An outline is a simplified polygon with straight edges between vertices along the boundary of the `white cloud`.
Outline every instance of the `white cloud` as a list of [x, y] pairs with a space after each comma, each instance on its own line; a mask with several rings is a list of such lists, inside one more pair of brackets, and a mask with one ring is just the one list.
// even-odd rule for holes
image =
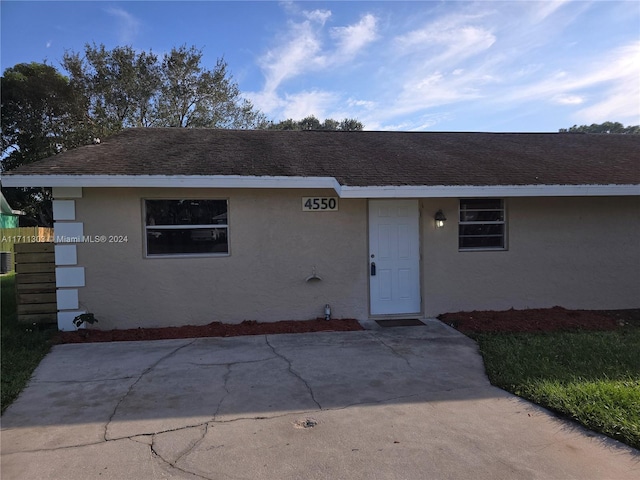
[[313, 90], [315, 91], [305, 91], [294, 94], [286, 95], [283, 102], [284, 104], [282, 111], [283, 118], [290, 118], [296, 120], [301, 119], [310, 115], [315, 115], [318, 119], [323, 120], [329, 116], [329, 110], [337, 103], [338, 99], [334, 93], [326, 91]]
[[[456, 116], [469, 129], [476, 114], [485, 119], [495, 117], [492, 125], [506, 125], [515, 112], [522, 116], [519, 126], [536, 113], [541, 118], [546, 110], [565, 117], [574, 113], [576, 123], [599, 123], [607, 120], [640, 123], [640, 42], [605, 51], [598, 44], [587, 50], [585, 44], [589, 37], [579, 37], [574, 28], [584, 15], [594, 15], [597, 4], [556, 2], [507, 2], [499, 10], [494, 2], [454, 3], [426, 8], [414, 17], [397, 16], [394, 9], [378, 14], [365, 13], [354, 23], [336, 26], [339, 10], [295, 11], [297, 21], [289, 22], [285, 31], [259, 61], [265, 78], [263, 91], [252, 94], [254, 105], [275, 118], [300, 118], [312, 114], [320, 118], [357, 117], [367, 129], [408, 130], [433, 129]], [[489, 128], [485, 121], [475, 128]]]
[[477, 24], [484, 15], [452, 14], [431, 22], [420, 28], [398, 36], [394, 40], [395, 47], [400, 55], [423, 54], [429, 54], [428, 63], [442, 66], [444, 62], [452, 60], [456, 63], [460, 63], [465, 58], [470, 57], [488, 49], [496, 42], [496, 37], [488, 27]]
[[140, 26], [139, 20], [134, 16], [122, 8], [112, 7], [104, 10], [110, 15], [116, 18], [118, 26], [118, 41], [122, 44], [130, 44], [135, 38], [139, 32]]
[[[266, 80], [262, 92], [256, 92], [249, 95], [255, 105], [266, 113], [297, 119], [296, 115], [306, 116], [313, 113], [319, 116], [329, 108], [321, 108], [321, 102], [335, 98], [337, 94], [328, 95], [320, 89], [311, 89], [293, 94], [277, 94], [285, 81], [306, 75], [310, 75], [343, 65], [354, 58], [362, 49], [376, 39], [376, 17], [367, 13], [356, 23], [342, 27], [335, 27], [326, 32], [325, 24], [332, 14], [327, 10], [302, 11], [303, 20], [299, 22], [288, 21], [288, 27], [277, 43], [258, 60]], [[305, 108], [310, 109], [301, 114]]]
[[376, 31], [377, 19], [371, 14], [365, 14], [358, 23], [344, 27], [334, 27], [331, 31], [331, 35], [337, 40], [338, 48], [336, 55], [343, 61], [351, 58], [361, 49], [376, 39]]
[[619, 49], [598, 66], [591, 76], [592, 84], [599, 84], [603, 82], [602, 94], [595, 103], [578, 111], [575, 118], [582, 123], [601, 123], [605, 121], [619, 121], [634, 124], [640, 124], [640, 41], [636, 43]]
[[350, 107], [363, 107], [367, 109], [373, 109], [376, 105], [376, 103], [372, 101], [362, 100], [358, 100], [351, 98], [350, 97], [347, 101], [347, 105]]
[[517, 102], [543, 100], [548, 100], [554, 103], [573, 104], [582, 104], [583, 97], [580, 92], [592, 89], [596, 89], [590, 97], [596, 98], [594, 105], [585, 108], [580, 111], [585, 118], [598, 118], [608, 113], [629, 117], [638, 116], [640, 93], [640, 41], [606, 53], [594, 61], [582, 63], [572, 71], [565, 70], [557, 72], [540, 80], [535, 79], [527, 85], [519, 85], [500, 99], [509, 102]]
[[332, 15], [331, 11], [327, 10], [314, 10], [312, 11], [304, 11], [303, 14], [307, 19], [320, 23], [323, 26]]
[[[392, 42], [392, 49], [400, 55], [396, 62], [397, 82], [395, 90], [399, 93], [390, 100], [390, 104], [382, 113], [388, 118], [413, 115], [436, 107], [482, 97], [480, 86], [498, 81], [492, 69], [492, 61], [487, 57], [487, 53], [498, 41], [490, 25], [481, 23], [487, 16], [483, 13], [460, 13], [456, 12], [429, 22], [421, 27], [395, 37]], [[431, 127], [435, 122], [442, 121], [442, 117], [431, 117], [426, 120], [415, 120], [410, 130]]]
[[552, 97], [552, 102], [561, 105], [578, 105], [584, 103], [584, 98], [578, 95], [564, 94], [558, 94]]
[[275, 91], [283, 81], [311, 68], [315, 68], [314, 64], [323, 63], [317, 55], [321, 47], [320, 42], [309, 21], [293, 25], [285, 41], [280, 45], [268, 51], [262, 58], [260, 63], [265, 75], [265, 84], [264, 91], [269, 92]]
[[568, 0], [564, 0], [554, 1], [547, 0], [543, 2], [539, 1], [531, 2], [527, 2], [527, 6], [531, 8], [531, 21], [534, 23], [538, 23], [542, 22], [550, 16], [552, 15], [563, 6], [568, 3]]

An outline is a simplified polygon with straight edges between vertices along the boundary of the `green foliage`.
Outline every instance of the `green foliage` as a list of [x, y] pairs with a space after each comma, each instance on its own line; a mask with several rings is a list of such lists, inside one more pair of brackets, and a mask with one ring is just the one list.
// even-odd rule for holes
[[161, 58], [151, 52], [135, 52], [131, 46], [118, 47], [108, 51], [103, 45], [98, 46], [86, 44], [83, 57], [78, 53], [66, 53], [63, 60], [63, 67], [70, 72], [71, 84], [85, 99], [87, 115], [100, 130], [99, 138], [129, 127], [255, 128], [266, 122], [264, 117], [248, 100], [243, 99], [236, 83], [233, 79], [224, 60], [219, 59], [212, 71], [202, 66], [202, 51], [193, 47], [182, 46], [171, 50]]
[[63, 76], [53, 67], [45, 64], [34, 63], [26, 64], [22, 63], [7, 69], [1, 79], [2, 170], [8, 170], [22, 164], [30, 163], [53, 155], [65, 149], [77, 146], [77, 139], [72, 133], [81, 117], [74, 92], [67, 78]]
[[63, 67], [70, 73], [70, 83], [83, 101], [83, 107], [94, 128], [96, 138], [104, 137], [125, 127], [138, 127], [149, 126], [148, 114], [151, 108], [151, 101], [160, 86], [160, 75], [157, 56], [150, 52], [136, 53], [130, 46], [116, 47], [110, 51], [103, 45], [85, 45], [84, 57], [74, 52], [65, 52], [62, 63]]
[[[1, 103], [2, 159], [0, 170], [5, 171], [46, 158], [62, 151], [86, 143], [92, 136], [87, 130], [78, 98], [67, 78], [62, 75], [51, 65], [37, 63], [23, 64], [6, 69], [1, 79]], [[20, 189], [7, 189], [4, 194], [13, 208], [25, 211], [31, 225], [52, 226], [52, 216], [49, 189], [37, 188], [24, 188]]]
[[601, 432], [635, 447], [640, 447], [640, 346], [640, 328], [636, 326], [616, 331], [536, 334], [481, 334], [473, 336], [479, 343], [491, 383], [550, 409], [561, 413], [596, 431]]
[[42, 359], [50, 351], [50, 339], [56, 331], [55, 327], [24, 324], [17, 321], [15, 291], [15, 274], [0, 275], [1, 313], [0, 348], [1, 384], [0, 406], [2, 412], [14, 401], [25, 386], [31, 376], [33, 371]]
[[351, 131], [361, 131], [364, 127], [362, 123], [355, 119], [345, 119], [339, 122], [339, 121], [332, 119], [326, 119], [322, 122], [312, 115], [301, 120], [297, 121], [289, 119], [276, 123], [270, 122], [266, 127], [267, 129], [274, 130], [302, 130]]
[[78, 328], [84, 323], [93, 324], [98, 322], [93, 313], [84, 313], [77, 316], [73, 319], [73, 323], [76, 328]]
[[575, 125], [567, 129], [563, 128], [558, 131], [562, 133], [602, 133], [607, 134], [611, 133], [624, 134], [640, 134], [640, 125], [630, 126], [625, 127], [624, 125], [618, 122], [605, 122], [601, 124], [581, 125], [579, 126]]

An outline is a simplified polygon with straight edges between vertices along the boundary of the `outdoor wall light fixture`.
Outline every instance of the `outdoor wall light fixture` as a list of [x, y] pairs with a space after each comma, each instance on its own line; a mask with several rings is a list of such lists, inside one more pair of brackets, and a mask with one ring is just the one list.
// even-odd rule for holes
[[434, 217], [436, 226], [438, 228], [443, 228], [445, 223], [446, 219], [446, 218], [442, 210], [441, 209], [436, 212], [436, 213]]

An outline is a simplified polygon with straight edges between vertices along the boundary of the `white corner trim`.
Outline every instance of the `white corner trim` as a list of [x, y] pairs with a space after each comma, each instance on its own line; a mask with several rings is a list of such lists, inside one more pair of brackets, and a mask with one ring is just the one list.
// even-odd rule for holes
[[53, 220], [75, 220], [75, 200], [52, 200], [53, 212]]
[[48, 186], [52, 187], [52, 194], [53, 198], [58, 199], [69, 199], [82, 198], [82, 187], [78, 187], [78, 182], [76, 182], [65, 184], [67, 185], [44, 184], [38, 186]]
[[57, 306], [58, 310], [73, 310], [78, 309], [79, 304], [78, 295], [78, 289], [58, 289], [56, 293], [57, 302]]
[[56, 288], [67, 287], [81, 287], [85, 286], [85, 267], [55, 267], [56, 279]]
[[75, 331], [76, 327], [74, 326], [73, 321], [75, 317], [81, 314], [88, 313], [84, 310], [76, 310], [74, 311], [59, 311], [57, 315], [58, 327], [59, 331]]
[[55, 265], [77, 265], [77, 249], [76, 245], [54, 245], [55, 257]]
[[83, 240], [83, 222], [54, 222], [54, 241], [57, 243], [74, 243], [72, 242], [81, 243]]

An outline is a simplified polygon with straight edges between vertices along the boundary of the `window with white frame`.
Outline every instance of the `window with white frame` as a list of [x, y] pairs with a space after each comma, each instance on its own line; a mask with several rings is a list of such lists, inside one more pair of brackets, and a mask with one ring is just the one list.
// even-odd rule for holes
[[146, 256], [204, 255], [225, 255], [229, 253], [228, 240], [228, 201], [221, 199], [184, 199], [180, 200], [160, 199], [148, 199], [144, 201], [146, 241]]
[[481, 199], [460, 199], [459, 222], [459, 250], [506, 250], [506, 232], [504, 199], [483, 198]]

